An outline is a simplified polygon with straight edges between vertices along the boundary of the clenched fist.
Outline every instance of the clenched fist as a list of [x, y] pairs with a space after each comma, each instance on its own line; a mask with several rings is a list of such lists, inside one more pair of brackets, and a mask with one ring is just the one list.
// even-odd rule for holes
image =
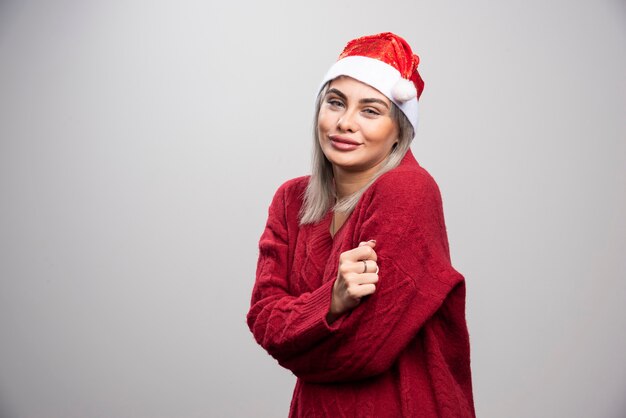
[[376, 284], [378, 281], [378, 273], [377, 256], [374, 248], [377, 241], [372, 240], [365, 242], [361, 242], [358, 247], [342, 253], [339, 258], [338, 273], [333, 288], [330, 310], [327, 316], [327, 322], [331, 323], [343, 314], [356, 307], [364, 296], [372, 294], [376, 291]]

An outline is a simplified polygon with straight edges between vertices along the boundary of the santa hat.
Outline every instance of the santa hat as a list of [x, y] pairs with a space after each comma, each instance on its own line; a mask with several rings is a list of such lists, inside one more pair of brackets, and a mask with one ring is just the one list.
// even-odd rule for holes
[[389, 32], [361, 37], [348, 42], [337, 62], [333, 64], [323, 79], [322, 87], [328, 82], [340, 76], [348, 76], [374, 87], [397, 105], [409, 120], [415, 131], [417, 127], [418, 115], [418, 100], [424, 88], [424, 83], [417, 70], [419, 62], [419, 57], [413, 53], [407, 42], [402, 38]]

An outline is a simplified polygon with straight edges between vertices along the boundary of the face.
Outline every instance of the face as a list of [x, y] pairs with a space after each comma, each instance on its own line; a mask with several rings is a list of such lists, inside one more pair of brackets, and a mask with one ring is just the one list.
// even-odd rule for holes
[[348, 172], [375, 173], [378, 167], [390, 153], [398, 137], [398, 129], [391, 115], [392, 104], [389, 99], [373, 87], [349, 77], [343, 76], [331, 81], [328, 90], [322, 99], [317, 126], [320, 146], [327, 159], [332, 163], [333, 169]]

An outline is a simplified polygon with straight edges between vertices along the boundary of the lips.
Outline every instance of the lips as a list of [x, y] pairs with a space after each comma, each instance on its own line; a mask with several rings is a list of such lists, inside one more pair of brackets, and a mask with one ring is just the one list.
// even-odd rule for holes
[[361, 144], [357, 141], [348, 138], [337, 135], [329, 135], [330, 140], [336, 142], [347, 144], [355, 145], [359, 145]]
[[361, 144], [358, 142], [349, 138], [344, 137], [336, 135], [329, 135], [330, 142], [333, 147], [341, 151], [350, 151], [358, 148]]

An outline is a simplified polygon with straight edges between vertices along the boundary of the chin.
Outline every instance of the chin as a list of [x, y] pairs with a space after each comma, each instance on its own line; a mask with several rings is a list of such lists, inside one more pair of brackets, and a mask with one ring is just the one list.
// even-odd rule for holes
[[334, 161], [330, 160], [332, 165], [345, 171], [354, 173], [363, 172], [370, 170], [375, 164], [370, 164], [359, 161], [342, 161], [336, 160]]
[[347, 169], [353, 167], [361, 166], [363, 163], [355, 159], [344, 156], [340, 156], [332, 155], [329, 158], [328, 154], [326, 157], [331, 164], [335, 166]]

